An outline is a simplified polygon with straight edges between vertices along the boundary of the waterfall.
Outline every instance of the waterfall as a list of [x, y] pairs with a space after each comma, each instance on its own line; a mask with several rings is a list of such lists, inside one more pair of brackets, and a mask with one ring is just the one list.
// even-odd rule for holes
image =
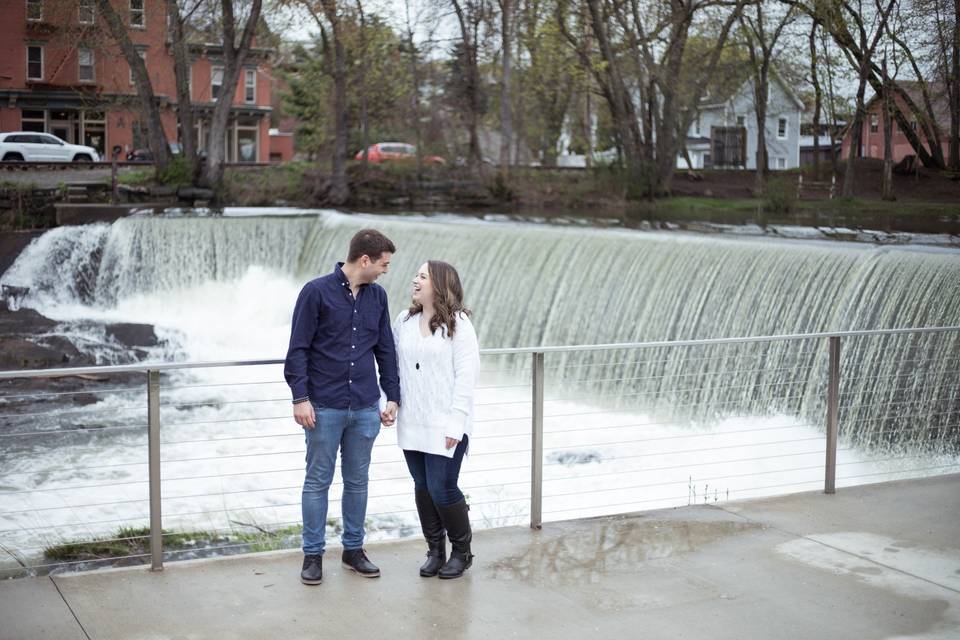
[[[315, 215], [176, 218], [132, 217], [113, 223], [54, 229], [33, 242], [0, 280], [1, 284], [30, 288], [21, 304], [43, 311], [59, 305], [106, 309], [131, 296], [155, 291], [175, 297], [180, 290], [212, 281], [235, 282], [253, 265], [280, 272], [298, 284], [325, 272], [345, 256], [350, 237], [362, 227], [376, 227], [392, 238], [398, 247], [389, 274], [381, 278], [394, 315], [407, 305], [410, 279], [425, 259], [443, 259], [458, 267], [483, 347], [585, 344], [749, 336], [861, 329], [960, 325], [960, 255], [955, 250], [868, 246], [809, 241], [776, 241], [436, 218], [378, 217], [322, 212]], [[795, 341], [729, 346], [556, 354], [548, 357], [548, 382], [555, 391], [603, 403], [632, 403], [690, 421], [741, 413], [791, 412], [823, 425], [826, 382], [826, 342]], [[887, 447], [908, 442], [941, 451], [952, 450], [960, 440], [960, 334], [848, 339], [842, 347], [841, 432], [865, 447]], [[527, 367], [527, 359], [513, 358], [510, 367]]]

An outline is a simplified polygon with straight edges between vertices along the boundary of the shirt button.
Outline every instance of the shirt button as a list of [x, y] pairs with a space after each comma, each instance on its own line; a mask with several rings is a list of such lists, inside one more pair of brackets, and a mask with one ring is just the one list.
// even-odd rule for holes
[[354, 366], [354, 363], [352, 362], [351, 361], [350, 366]]
[[352, 384], [352, 380], [348, 380], [348, 384]]
[[355, 345], [352, 345], [351, 348], [354, 349], [355, 349]]
[[353, 331], [355, 331], [358, 329], [355, 327], [353, 327]]

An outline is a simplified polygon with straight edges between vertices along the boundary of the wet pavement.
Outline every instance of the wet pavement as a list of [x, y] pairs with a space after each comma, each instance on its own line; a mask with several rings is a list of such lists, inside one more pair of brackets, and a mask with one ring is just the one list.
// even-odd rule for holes
[[416, 573], [425, 549], [418, 540], [371, 544], [367, 551], [384, 573], [380, 579], [363, 579], [340, 568], [338, 549], [328, 549], [322, 586], [306, 587], [298, 582], [300, 554], [286, 551], [167, 564], [163, 572], [132, 568], [0, 582], [0, 639], [283, 639], [350, 637], [367, 638], [608, 638], [893, 638], [960, 639], [960, 475], [842, 489], [833, 497], [817, 493], [547, 524], [539, 532], [520, 527], [477, 531], [473, 547], [478, 559], [462, 580], [420, 579]]

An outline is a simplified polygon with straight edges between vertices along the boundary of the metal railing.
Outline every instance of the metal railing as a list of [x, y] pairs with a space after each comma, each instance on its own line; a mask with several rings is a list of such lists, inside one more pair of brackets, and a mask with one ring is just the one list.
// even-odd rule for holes
[[[488, 375], [505, 376], [507, 384], [478, 387], [491, 401], [478, 397], [477, 427], [500, 425], [502, 432], [477, 433], [471, 456], [493, 459], [496, 464], [472, 471], [476, 474], [513, 473], [526, 465], [500, 463], [526, 449], [494, 449], [489, 442], [529, 438], [529, 481], [505, 479], [467, 487], [479, 491], [529, 486], [529, 496], [481, 501], [473, 504], [529, 502], [529, 526], [538, 529], [544, 524], [544, 498], [560, 501], [607, 494], [626, 501], [555, 509], [552, 515], [634, 510], [646, 503], [682, 502], [682, 495], [637, 498], [637, 492], [676, 487], [679, 481], [665, 476], [689, 473], [687, 503], [719, 501], [719, 489], [694, 484], [692, 471], [707, 469], [704, 483], [821, 470], [824, 493], [836, 492], [839, 466], [867, 464], [856, 459], [838, 463], [838, 452], [854, 451], [854, 446], [838, 448], [842, 411], [872, 406], [884, 422], [877, 438], [887, 438], [887, 426], [904, 431], [897, 414], [880, 402], [843, 405], [841, 343], [890, 338], [899, 340], [950, 333], [952, 339], [960, 338], [960, 327], [834, 332], [756, 337], [482, 350], [483, 360], [503, 359], [504, 367], [484, 370]], [[278, 434], [230, 434], [221, 438], [162, 441], [163, 428], [243, 422], [249, 418], [189, 421], [161, 422], [161, 375], [199, 370], [278, 365], [282, 359], [227, 362], [156, 363], [0, 372], [0, 380], [117, 374], [146, 374], [147, 406], [146, 455], [149, 514], [149, 554], [152, 570], [162, 570], [164, 555], [162, 465], [297, 454], [292, 450], [162, 459], [161, 448], [271, 438]], [[933, 371], [938, 377], [938, 389], [928, 390], [918, 418], [945, 435], [960, 432], [960, 397], [956, 385], [960, 351], [930, 359], [913, 343], [891, 376], [915, 377]], [[877, 463], [919, 458], [925, 466], [842, 476], [846, 480], [960, 469], [959, 458], [928, 460], [930, 456], [900, 451], [870, 460]], [[272, 420], [291, 421], [286, 397], [171, 404], [175, 410], [240, 403], [279, 403], [278, 415], [250, 417], [256, 424]], [[545, 476], [545, 451], [550, 451], [549, 470], [603, 463], [622, 463], [621, 468], [600, 473]], [[809, 423], [757, 427], [748, 417], [783, 413], [809, 417]], [[798, 490], [820, 481], [797, 480], [766, 486], [726, 489], [726, 495], [769, 492], [782, 488]], [[42, 418], [42, 413], [6, 414], [0, 415], [0, 448], [8, 437], [50, 435], [49, 429], [3, 434], [3, 419]], [[712, 419], [737, 422], [724, 430], [664, 430], [677, 425], [708, 422]], [[79, 391], [20, 393], [9, 398], [49, 398], [102, 392], [83, 388]], [[858, 388], [859, 399], [880, 391], [904, 404], [902, 389], [890, 386]], [[800, 467], [783, 467], [781, 461], [824, 454], [822, 466], [804, 461]], [[218, 478], [270, 473], [296, 473], [295, 469], [219, 473]], [[140, 461], [79, 467], [85, 472], [144, 464]], [[751, 465], [761, 460], [774, 468], [737, 467], [725, 476], [719, 465]], [[545, 484], [570, 484], [572, 490], [543, 495]], [[235, 493], [296, 490], [292, 486], [239, 489]], [[275, 385], [283, 382], [272, 380], [195, 386]], [[582, 443], [569, 434], [582, 433], [613, 441]], [[0, 512], [3, 517], [58, 507], [34, 507]], [[647, 474], [649, 482], [628, 485], [623, 478], [632, 474]], [[796, 451], [788, 447], [817, 441], [816, 451]], [[717, 452], [752, 451], [745, 457], [728, 459]], [[661, 448], [665, 443], [693, 442], [694, 448]], [[204, 478], [196, 473], [166, 479], [172, 482]], [[760, 346], [764, 350], [745, 354], [728, 350]], [[188, 493], [171, 499], [184, 500], [212, 495]], [[404, 474], [379, 478], [374, 481], [400, 481]], [[64, 507], [72, 510], [103, 505], [94, 503]], [[10, 492], [25, 495], [46, 489], [27, 489]], [[635, 434], [644, 430], [654, 434], [635, 440]], [[108, 391], [129, 392], [137, 387], [126, 386]], [[790, 440], [769, 439], [782, 431]], [[492, 519], [516, 520], [517, 513]], [[659, 466], [644, 466], [650, 460], [663, 460]], [[530, 414], [510, 415], [526, 406]], [[556, 397], [546, 397], [547, 388], [557, 390]], [[823, 434], [797, 431], [822, 428]], [[372, 497], [391, 498], [405, 494], [387, 494]], [[560, 361], [547, 368], [547, 357]], [[869, 382], [883, 376], [860, 376]], [[191, 517], [190, 510], [172, 517]], [[517, 380], [528, 371], [528, 382]], [[593, 489], [584, 482], [601, 482]], [[376, 514], [389, 517], [399, 511]], [[109, 486], [92, 482], [91, 488]]]

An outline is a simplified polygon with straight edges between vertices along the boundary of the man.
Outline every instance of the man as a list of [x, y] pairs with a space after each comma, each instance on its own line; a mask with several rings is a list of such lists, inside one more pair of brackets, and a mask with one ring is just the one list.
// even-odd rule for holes
[[[373, 229], [363, 229], [352, 238], [346, 263], [338, 263], [330, 274], [312, 280], [303, 287], [294, 310], [290, 341], [284, 372], [292, 392], [294, 419], [304, 429], [306, 442], [306, 471], [302, 494], [304, 560], [300, 579], [306, 585], [321, 584], [329, 488], [333, 477], [338, 449], [342, 459], [343, 566], [365, 577], [379, 577], [380, 571], [367, 557], [363, 549], [369, 463], [373, 444], [381, 425], [393, 426], [401, 398], [397, 362], [385, 290], [373, 282], [387, 271], [395, 247], [387, 237]], [[379, 382], [387, 397], [386, 409], [381, 413], [375, 361], [379, 369]]]

